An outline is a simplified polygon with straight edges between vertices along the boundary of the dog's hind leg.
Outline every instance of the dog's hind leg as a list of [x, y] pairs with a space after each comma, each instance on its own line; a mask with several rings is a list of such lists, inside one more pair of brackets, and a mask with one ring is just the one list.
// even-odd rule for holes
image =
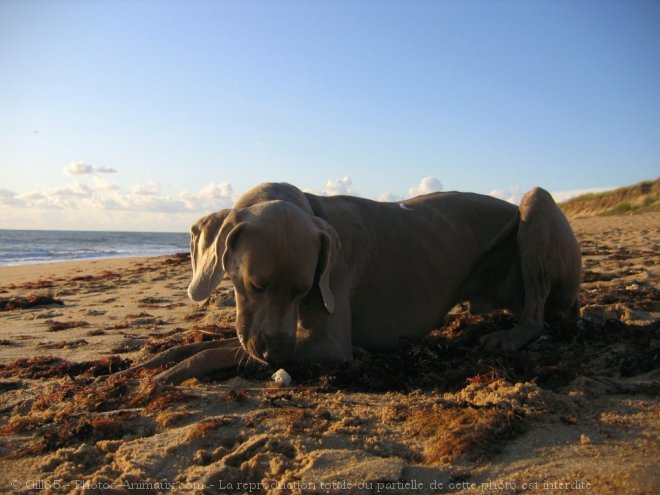
[[542, 334], [545, 328], [544, 319], [546, 304], [553, 288], [559, 287], [565, 276], [566, 267], [571, 261], [570, 250], [563, 248], [563, 244], [572, 245], [574, 238], [568, 224], [549, 193], [539, 188], [534, 188], [523, 197], [520, 207], [520, 221], [517, 239], [524, 293], [524, 303], [518, 319], [518, 325], [512, 329], [493, 333], [483, 336], [481, 341], [488, 349], [518, 350]]
[[488, 349], [499, 349], [511, 351], [520, 349], [533, 340], [541, 335], [544, 329], [544, 314], [545, 304], [551, 288], [542, 260], [529, 257], [523, 265], [523, 276], [525, 300], [523, 308], [518, 320], [518, 324], [513, 329], [495, 332], [483, 336], [479, 341]]

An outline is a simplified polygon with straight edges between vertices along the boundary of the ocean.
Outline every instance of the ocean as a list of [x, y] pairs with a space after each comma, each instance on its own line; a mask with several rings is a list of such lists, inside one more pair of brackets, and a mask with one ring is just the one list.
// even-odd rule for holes
[[169, 255], [189, 251], [190, 236], [186, 233], [103, 232], [81, 231], [7, 230], [0, 230], [0, 266], [56, 262], [64, 261], [124, 257]]

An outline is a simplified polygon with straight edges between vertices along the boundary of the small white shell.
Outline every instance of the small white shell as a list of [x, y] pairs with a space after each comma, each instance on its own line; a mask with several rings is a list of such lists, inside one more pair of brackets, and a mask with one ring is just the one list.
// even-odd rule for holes
[[279, 369], [271, 377], [274, 382], [279, 385], [283, 387], [287, 387], [291, 385], [292, 379], [288, 372], [283, 369]]

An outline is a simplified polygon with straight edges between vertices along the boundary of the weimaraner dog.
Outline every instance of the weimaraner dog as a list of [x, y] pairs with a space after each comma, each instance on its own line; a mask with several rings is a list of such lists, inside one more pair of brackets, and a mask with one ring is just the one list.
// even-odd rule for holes
[[580, 247], [566, 219], [547, 191], [535, 187], [524, 196], [519, 207], [488, 196], [469, 193], [443, 192], [419, 196], [400, 203], [378, 202], [351, 196], [320, 197], [283, 183], [262, 183], [243, 195], [233, 207], [203, 217], [190, 228], [193, 276], [187, 293], [193, 301], [207, 300], [226, 275], [234, 285], [237, 310], [237, 338], [182, 346], [166, 351], [138, 367], [152, 367], [179, 361], [177, 365], [157, 375], [156, 381], [174, 383], [224, 368], [230, 368], [249, 357], [275, 365], [291, 362], [332, 362], [352, 359], [354, 345], [372, 352], [389, 351], [418, 340], [442, 324], [447, 313], [455, 304], [469, 300], [470, 311], [483, 313], [498, 308], [510, 308], [519, 318], [515, 328], [486, 335], [480, 340], [487, 349], [518, 350], [543, 333], [545, 319], [558, 316], [575, 319], [579, 313], [578, 295], [581, 265]]

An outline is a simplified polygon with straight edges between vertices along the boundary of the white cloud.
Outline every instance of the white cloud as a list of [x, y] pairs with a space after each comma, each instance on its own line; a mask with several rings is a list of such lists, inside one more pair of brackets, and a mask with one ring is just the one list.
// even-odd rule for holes
[[65, 174], [70, 175], [88, 175], [94, 173], [94, 167], [82, 161], [76, 162], [70, 162], [68, 166], [64, 170]]
[[62, 187], [56, 188], [51, 190], [50, 193], [51, 196], [63, 198], [87, 198], [92, 196], [93, 190], [88, 185], [77, 182], [73, 182]]
[[409, 197], [413, 197], [421, 195], [435, 192], [442, 191], [443, 186], [438, 179], [429, 176], [422, 179], [418, 185], [410, 188], [408, 192]]
[[119, 190], [119, 186], [113, 183], [107, 179], [103, 177], [96, 175], [91, 176], [94, 185], [93, 187], [94, 191], [108, 191]]
[[117, 173], [117, 170], [111, 167], [103, 166], [95, 167], [83, 161], [72, 161], [64, 170], [64, 174], [72, 176], [89, 175], [93, 175], [101, 173]]
[[224, 208], [230, 207], [234, 201], [234, 195], [232, 185], [227, 182], [221, 183], [211, 183], [206, 186], [196, 193], [189, 193], [185, 191], [178, 194], [178, 199], [184, 206], [187, 210], [202, 211], [215, 211]]
[[132, 194], [140, 196], [157, 196], [161, 195], [161, 186], [159, 182], [152, 180], [148, 180], [143, 183], [139, 183], [134, 185], [132, 189]]
[[377, 200], [383, 202], [394, 202], [401, 201], [406, 198], [403, 197], [403, 196], [389, 192], [384, 192], [379, 195]]
[[0, 189], [0, 205], [4, 206], [8, 206], [18, 204], [18, 200], [16, 198], [17, 194], [12, 191], [4, 189]]
[[327, 180], [322, 190], [320, 190], [313, 188], [306, 188], [302, 191], [322, 196], [347, 195], [359, 195], [354, 191], [352, 189], [352, 179], [348, 176], [346, 176], [341, 179], [331, 179]]
[[115, 199], [108, 197], [93, 197], [90, 201], [91, 206], [97, 210], [105, 211], [108, 210], [119, 210], [123, 209], [123, 205]]
[[328, 180], [325, 185], [324, 192], [326, 196], [341, 195], [352, 194], [352, 181], [349, 176], [346, 176], [341, 179], [337, 180], [333, 179]]
[[30, 191], [32, 192], [23, 193], [15, 195], [15, 199], [21, 203], [18, 204], [29, 206], [31, 202], [40, 201], [46, 199], [46, 195], [42, 192], [38, 191]]
[[94, 192], [89, 186], [78, 182], [74, 182], [64, 186], [43, 190], [36, 190], [18, 194], [11, 191], [5, 190], [0, 190], [0, 206], [22, 208], [49, 208], [53, 209], [76, 208], [79, 200], [89, 199], [93, 196]]
[[194, 193], [184, 191], [174, 195], [164, 193], [161, 185], [157, 181], [149, 180], [134, 185], [128, 193], [121, 191], [117, 185], [104, 180], [96, 181], [92, 186], [77, 181], [55, 188], [31, 191], [19, 194], [6, 189], [0, 190], [0, 207], [16, 209], [50, 209], [91, 210], [106, 212], [117, 212], [122, 211], [140, 213], [148, 212], [169, 214], [174, 213], [193, 213], [199, 215], [231, 206], [235, 200], [231, 183], [211, 183]]
[[[5, 189], [0, 189], [0, 228], [42, 228], [91, 229], [108, 228], [122, 230], [145, 230], [184, 231], [201, 216], [233, 205], [235, 198], [230, 182], [210, 183], [196, 191], [168, 192], [158, 181], [148, 180], [125, 189], [97, 175], [87, 175], [92, 178], [88, 183], [72, 182], [56, 188], [46, 188], [19, 193]], [[84, 166], [76, 170], [85, 170]]]
[[487, 194], [489, 195], [498, 198], [513, 204], [519, 204], [523, 194], [520, 191], [518, 186], [513, 186], [506, 190], [498, 189], [494, 189]]
[[[519, 205], [526, 191], [521, 191], [518, 186], [512, 186], [507, 190], [499, 189], [495, 189], [490, 192], [489, 195], [506, 201], [514, 204]], [[550, 192], [555, 202], [560, 203], [581, 195], [591, 193], [597, 193], [613, 189], [611, 188], [585, 188], [581, 189], [555, 192]]]
[[116, 192], [108, 197], [111, 201], [101, 202], [100, 204], [112, 209], [159, 212], [165, 213], [182, 212], [187, 212], [207, 213], [231, 206], [234, 201], [233, 188], [229, 182], [218, 183], [210, 183], [195, 193], [183, 191], [175, 195], [164, 194], [161, 185], [156, 181], [149, 180], [133, 186], [131, 193], [127, 194]]
[[65, 207], [68, 203], [60, 197], [54, 196], [50, 196], [50, 195], [40, 191], [31, 191], [26, 193], [16, 194], [13, 199], [11, 206], [22, 208], [41, 208], [60, 209]]
[[591, 193], [597, 193], [607, 191], [615, 188], [586, 188], [584, 189], [571, 190], [567, 191], [551, 192], [551, 196], [552, 195], [555, 202], [560, 203], [581, 195]]
[[201, 189], [197, 195], [201, 199], [207, 201], [215, 201], [219, 199], [223, 200], [229, 198], [233, 197], [233, 189], [230, 183], [226, 182], [221, 183], [211, 183]]
[[383, 202], [399, 202], [406, 199], [443, 190], [443, 185], [438, 179], [429, 176], [423, 178], [418, 184], [409, 188], [407, 196], [396, 193], [388, 192], [383, 192], [378, 196], [377, 200]]

